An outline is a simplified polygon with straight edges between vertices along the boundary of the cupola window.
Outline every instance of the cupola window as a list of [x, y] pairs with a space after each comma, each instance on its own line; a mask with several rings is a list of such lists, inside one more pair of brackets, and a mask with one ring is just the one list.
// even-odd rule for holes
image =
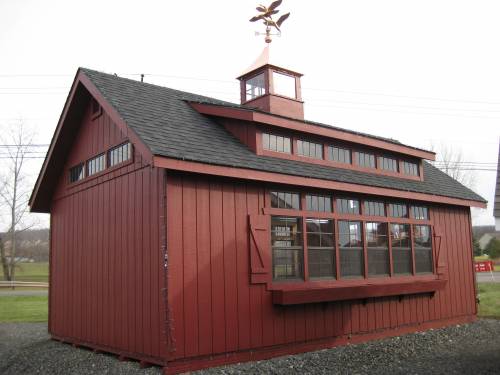
[[261, 73], [251, 78], [246, 81], [246, 100], [248, 101], [263, 95], [266, 94], [265, 82], [265, 78], [264, 73]]
[[289, 97], [295, 99], [296, 97], [295, 78], [292, 76], [273, 71], [273, 86], [274, 94]]

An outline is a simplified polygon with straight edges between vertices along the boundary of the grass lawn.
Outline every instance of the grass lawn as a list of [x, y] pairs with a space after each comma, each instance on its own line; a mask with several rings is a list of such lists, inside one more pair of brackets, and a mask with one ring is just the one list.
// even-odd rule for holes
[[478, 289], [480, 301], [478, 313], [479, 317], [491, 317], [500, 319], [500, 283], [478, 283]]
[[48, 296], [0, 296], [0, 322], [45, 322], [48, 318]]
[[[18, 263], [15, 275], [15, 280], [18, 281], [46, 282], [48, 282], [48, 265], [47, 261], [42, 263]], [[0, 266], [0, 279], [3, 280], [3, 271]]]

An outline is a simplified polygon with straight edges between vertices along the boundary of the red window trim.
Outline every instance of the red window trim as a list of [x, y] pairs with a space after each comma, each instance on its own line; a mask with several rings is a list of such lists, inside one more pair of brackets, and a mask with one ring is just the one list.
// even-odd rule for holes
[[[307, 259], [308, 255], [306, 223], [306, 218], [321, 218], [334, 220], [336, 263], [336, 277], [329, 280], [322, 280], [332, 286], [338, 286], [346, 283], [350, 285], [354, 279], [342, 277], [340, 270], [340, 253], [338, 241], [338, 220], [360, 221], [362, 225], [364, 268], [364, 275], [360, 278], [355, 279], [359, 285], [371, 284], [373, 280], [401, 280], [405, 277], [418, 278], [431, 275], [437, 278], [436, 260], [436, 252], [434, 240], [434, 227], [432, 219], [424, 220], [412, 218], [397, 218], [388, 216], [388, 205], [394, 201], [382, 198], [376, 198], [385, 203], [386, 216], [364, 216], [364, 200], [373, 200], [373, 198], [361, 197], [356, 195], [348, 196], [344, 193], [338, 195], [330, 193], [321, 193], [325, 195], [331, 195], [333, 212], [321, 212], [305, 210], [306, 205], [305, 196], [312, 191], [298, 191], [300, 195], [301, 209], [287, 209], [271, 207], [270, 192], [283, 189], [270, 188], [266, 189], [263, 215], [298, 217], [302, 218], [303, 244], [303, 280], [273, 280], [270, 288], [277, 288], [281, 285], [297, 284], [298, 289], [309, 283], [316, 282], [316, 280], [311, 280], [309, 276]], [[366, 222], [374, 222], [387, 223], [388, 248], [389, 252], [389, 276], [368, 276], [368, 270], [366, 236]], [[394, 274], [394, 269], [392, 253], [392, 242], [390, 236], [391, 224], [410, 224], [410, 237], [412, 260], [412, 272], [410, 276]], [[417, 274], [415, 262], [415, 249], [413, 229], [413, 225], [427, 225], [431, 227], [432, 249], [432, 273], [426, 274]], [[358, 199], [360, 206], [360, 214], [352, 214], [336, 213], [337, 198], [344, 198]], [[411, 215], [409, 207], [414, 204], [412, 201], [398, 200], [407, 206], [408, 214]], [[431, 208], [427, 205], [429, 212]]]
[[[84, 164], [84, 178], [80, 180], [74, 182], [70, 182], [67, 184], [67, 188], [70, 189], [90, 181], [121, 168], [122, 168], [134, 163], [134, 146], [129, 140], [116, 143], [102, 152], [100, 152], [88, 158], [84, 161], [75, 165]], [[131, 155], [130, 159], [124, 161], [113, 166], [108, 166], [109, 151], [125, 143], [130, 143], [131, 147]], [[100, 155], [105, 155], [105, 168], [101, 171], [89, 176], [88, 173], [88, 161]]]
[[[340, 140], [337, 142], [333, 140], [326, 140], [323, 138], [279, 131], [264, 129], [256, 129], [256, 144], [261, 146], [257, 148], [257, 154], [260, 155], [285, 159], [338, 168], [353, 170], [365, 173], [369, 173], [417, 181], [424, 181], [422, 160], [409, 160], [408, 157], [399, 156], [392, 153], [386, 153], [366, 147], [349, 145], [344, 141]], [[287, 153], [267, 150], [262, 147], [263, 138], [262, 133], [266, 133], [290, 138], [292, 144], [291, 153]], [[297, 143], [298, 140], [316, 143], [322, 145], [323, 151], [321, 159], [298, 154]], [[328, 157], [328, 146], [336, 145], [349, 149], [351, 154], [351, 163], [344, 163], [331, 160]], [[363, 152], [373, 154], [375, 158], [375, 168], [358, 166], [356, 159], [356, 153]], [[397, 162], [398, 168], [397, 172], [382, 169], [379, 160], [380, 157], [394, 158]], [[408, 175], [403, 173], [402, 164], [403, 161], [411, 162], [417, 164], [419, 171], [419, 175]]]

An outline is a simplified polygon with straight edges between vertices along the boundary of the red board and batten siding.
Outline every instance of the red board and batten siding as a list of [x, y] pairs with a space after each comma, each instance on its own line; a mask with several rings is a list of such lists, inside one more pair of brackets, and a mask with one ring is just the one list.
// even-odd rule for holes
[[168, 360], [181, 363], [183, 359], [273, 347], [319, 341], [334, 337], [367, 333], [422, 324], [430, 321], [449, 320], [462, 317], [472, 317], [476, 312], [472, 257], [469, 208], [434, 205], [430, 210], [435, 230], [441, 238], [440, 255], [447, 266], [449, 283], [432, 297], [428, 294], [404, 296], [401, 300], [397, 297], [371, 298], [364, 301], [333, 302], [286, 306], [273, 305], [271, 291], [267, 290], [265, 284], [250, 284], [248, 215], [262, 213], [265, 190], [263, 184], [227, 179], [208, 178], [200, 175], [185, 175], [168, 172], [167, 177], [167, 237], [168, 259], [168, 298], [171, 341]]
[[70, 186], [67, 172], [69, 168], [127, 140], [127, 134], [122, 134], [105, 113], [93, 121], [88, 112], [83, 120], [52, 203], [51, 216], [50, 312], [49, 321], [49, 332], [56, 338], [162, 364], [166, 355], [165, 324], [166, 309], [162, 290], [165, 286], [163, 253], [164, 209], [164, 170], [144, 165], [140, 154], [135, 151], [132, 162], [122, 164], [111, 171], [79, 182]]

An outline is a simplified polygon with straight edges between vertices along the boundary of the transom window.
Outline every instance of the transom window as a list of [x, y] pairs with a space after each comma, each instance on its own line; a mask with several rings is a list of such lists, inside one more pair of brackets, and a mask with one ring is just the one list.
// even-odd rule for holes
[[371, 201], [364, 201], [364, 214], [368, 216], [385, 216], [385, 205], [383, 202]]
[[351, 152], [349, 149], [335, 146], [329, 146], [328, 149], [328, 156], [329, 160], [335, 161], [340, 163], [351, 164]]
[[428, 220], [428, 208], [423, 206], [411, 206], [410, 208], [411, 216], [412, 218], [420, 220]]
[[309, 274], [311, 278], [322, 278], [326, 277], [333, 278], [336, 276], [334, 231], [333, 220], [327, 219], [306, 219]]
[[295, 279], [302, 278], [303, 274], [303, 260], [302, 223], [301, 219], [296, 217], [291, 217], [273, 216], [271, 219], [271, 238], [273, 265], [273, 279], [278, 280]]
[[416, 176], [420, 175], [419, 174], [419, 167], [417, 163], [410, 162], [406, 161], [403, 161], [402, 164], [403, 173], [407, 175]]
[[379, 164], [381, 169], [394, 172], [398, 172], [398, 162], [396, 159], [387, 157], [380, 157], [380, 164]]
[[306, 197], [306, 210], [311, 211], [328, 212], [332, 212], [332, 203], [331, 198], [330, 196], [316, 195], [307, 194]]
[[105, 162], [105, 154], [101, 154], [87, 161], [87, 176], [91, 176], [95, 174], [104, 170], [106, 165]]
[[266, 150], [285, 153], [291, 154], [291, 138], [283, 136], [279, 136], [267, 133], [263, 133], [262, 136], [263, 148]]
[[323, 151], [322, 144], [315, 143], [307, 141], [299, 140], [297, 140], [297, 151], [298, 155], [314, 158], [318, 159], [322, 159], [323, 157]]
[[109, 151], [108, 150], [108, 154], [109, 166], [111, 167], [115, 165], [119, 164], [131, 158], [131, 144], [129, 143], [125, 143], [114, 148]]
[[404, 218], [408, 217], [407, 205], [403, 204], [395, 204], [391, 203], [388, 207], [388, 212], [389, 216], [399, 218]]
[[374, 168], [376, 167], [375, 160], [375, 155], [370, 153], [362, 152], [358, 152], [356, 153], [357, 159], [357, 164], [362, 167], [370, 168]]
[[354, 214], [358, 214], [360, 213], [359, 200], [354, 199], [350, 199], [338, 198], [336, 200], [337, 204], [336, 205], [338, 214], [339, 213]]
[[271, 207], [275, 208], [296, 209], [300, 209], [300, 196], [298, 193], [286, 192], [271, 192]]
[[266, 94], [265, 83], [265, 78], [264, 73], [261, 73], [254, 77], [247, 80], [246, 83], [246, 100], [251, 100], [258, 97], [263, 95]]
[[70, 171], [70, 182], [75, 182], [83, 179], [84, 177], [84, 169], [85, 171], [84, 164], [82, 163], [78, 165], [71, 168]]

